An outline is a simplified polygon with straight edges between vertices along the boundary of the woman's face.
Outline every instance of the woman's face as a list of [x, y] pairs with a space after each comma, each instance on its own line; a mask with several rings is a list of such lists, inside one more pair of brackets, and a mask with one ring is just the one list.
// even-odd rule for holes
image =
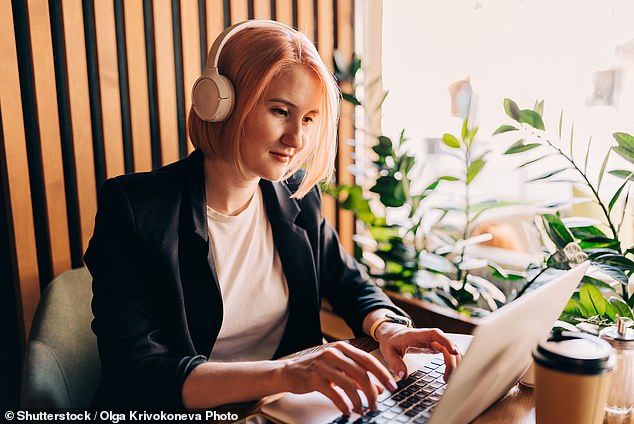
[[321, 102], [321, 82], [309, 68], [301, 65], [294, 65], [271, 80], [257, 104], [247, 117], [240, 146], [240, 153], [246, 178], [263, 178], [267, 180], [278, 180], [282, 177], [297, 153], [304, 148], [310, 148], [311, 136], [316, 129], [316, 122], [319, 117], [319, 109]]

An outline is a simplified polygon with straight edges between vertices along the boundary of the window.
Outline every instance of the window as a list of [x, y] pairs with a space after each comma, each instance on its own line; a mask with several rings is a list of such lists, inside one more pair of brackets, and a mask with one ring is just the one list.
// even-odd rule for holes
[[[523, 108], [531, 108], [536, 100], [545, 100], [544, 122], [549, 133], [556, 139], [560, 113], [563, 108], [563, 137], [567, 144], [574, 121], [574, 157], [583, 163], [589, 136], [593, 137], [589, 165], [591, 180], [596, 181], [602, 159], [609, 146], [615, 143], [611, 135], [615, 131], [634, 133], [634, 26], [630, 24], [634, 13], [634, 2], [627, 0], [506, 0], [440, 1], [400, 0], [383, 2], [382, 47], [382, 65], [383, 85], [389, 94], [383, 106], [382, 132], [395, 138], [404, 127], [414, 150], [424, 158], [430, 159], [430, 145], [445, 132], [458, 133], [462, 119], [451, 116], [451, 99], [447, 88], [457, 81], [468, 79], [475, 96], [472, 122], [479, 127], [479, 136], [494, 152], [501, 153], [514, 141], [513, 135], [491, 136], [496, 127], [509, 121], [503, 110], [503, 98], [513, 98]], [[560, 158], [551, 158], [520, 172], [515, 168], [527, 158], [521, 155], [501, 157], [494, 153], [476, 186], [477, 195], [491, 194], [499, 199], [527, 202], [561, 200], [562, 191], [571, 195], [571, 186], [550, 183], [524, 184], [525, 180], [555, 167]], [[604, 198], [614, 192], [622, 181], [607, 174], [601, 189]], [[613, 153], [608, 170], [626, 162]]]

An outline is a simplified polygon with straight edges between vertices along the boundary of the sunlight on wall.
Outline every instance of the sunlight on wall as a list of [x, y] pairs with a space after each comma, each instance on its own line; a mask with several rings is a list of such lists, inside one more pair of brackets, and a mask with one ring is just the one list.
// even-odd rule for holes
[[[515, 140], [512, 136], [489, 136], [499, 125], [508, 122], [502, 106], [504, 97], [514, 98], [522, 108], [531, 108], [537, 99], [545, 99], [544, 121], [547, 129], [556, 139], [560, 110], [564, 110], [564, 139], [568, 142], [571, 125], [574, 121], [575, 157], [584, 158], [589, 135], [593, 135], [591, 154], [592, 175], [596, 176], [607, 147], [615, 143], [610, 134], [616, 131], [634, 132], [634, 26], [630, 23], [634, 14], [634, 1], [626, 0], [512, 0], [446, 1], [392, 0], [383, 2], [383, 86], [390, 92], [384, 106], [383, 133], [395, 137], [403, 127], [419, 153], [424, 155], [427, 150], [425, 139], [441, 137], [444, 132], [458, 133], [461, 119], [450, 116], [450, 98], [447, 87], [453, 82], [468, 77], [477, 98], [476, 125], [480, 127], [479, 137], [498, 153]], [[552, 161], [521, 173], [514, 168], [526, 158], [505, 156], [503, 160], [496, 159], [480, 177], [477, 189], [483, 197], [487, 192], [508, 200], [532, 201], [553, 200], [572, 194], [569, 185], [539, 184], [524, 185], [524, 180], [556, 166]], [[620, 70], [620, 88], [615, 97], [614, 106], [586, 106], [593, 92], [592, 73], [612, 68]], [[601, 193], [613, 193], [621, 180], [607, 175]], [[621, 158], [614, 155], [608, 169], [618, 168]], [[438, 162], [437, 168], [445, 165]]]

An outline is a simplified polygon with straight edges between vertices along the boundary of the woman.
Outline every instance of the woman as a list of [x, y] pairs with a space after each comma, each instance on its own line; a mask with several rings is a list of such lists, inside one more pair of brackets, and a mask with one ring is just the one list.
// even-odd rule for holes
[[[449, 373], [455, 364], [457, 350], [439, 330], [411, 329], [385, 314], [404, 316], [340, 246], [336, 233], [321, 216], [321, 198], [316, 183], [331, 174], [334, 162], [339, 94], [336, 84], [307, 36], [271, 21], [250, 21], [224, 31], [211, 49], [206, 72], [195, 86], [188, 130], [196, 150], [188, 158], [152, 172], [122, 176], [107, 181], [101, 188], [95, 230], [84, 259], [93, 277], [93, 330], [97, 334], [103, 377], [94, 403], [103, 407], [172, 407], [203, 408], [255, 399], [277, 392], [323, 392], [345, 414], [350, 414], [350, 405], [334, 385], [342, 388], [357, 412], [362, 407], [357, 388], [364, 392], [372, 409], [382, 388], [371, 381], [367, 373], [373, 374], [382, 386], [393, 390], [396, 386], [388, 370], [370, 355], [344, 343], [294, 360], [274, 359], [322, 343], [319, 318], [320, 300], [324, 295], [358, 335], [373, 335], [393, 372], [402, 378], [406, 371], [402, 356], [409, 349], [443, 353]], [[210, 106], [206, 102], [225, 88], [209, 87], [206, 78], [217, 71], [229, 79], [235, 93], [235, 104]], [[217, 108], [225, 108], [224, 117], [214, 115]]]

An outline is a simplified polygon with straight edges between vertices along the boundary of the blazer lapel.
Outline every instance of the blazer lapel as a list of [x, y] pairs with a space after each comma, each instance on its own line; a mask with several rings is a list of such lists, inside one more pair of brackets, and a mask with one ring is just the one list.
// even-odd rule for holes
[[179, 258], [184, 299], [187, 316], [187, 324], [191, 338], [197, 353], [208, 357], [221, 329], [223, 314], [222, 298], [212, 254], [209, 248], [206, 209], [206, 196], [205, 192], [203, 156], [201, 152], [195, 151], [189, 156], [186, 168], [186, 177], [184, 181], [185, 201], [181, 212], [183, 217], [182, 229], [179, 233]]
[[287, 327], [275, 357], [282, 356], [321, 343], [321, 334], [319, 318], [320, 302], [317, 281], [315, 258], [307, 232], [307, 229], [295, 223], [301, 211], [295, 200], [290, 198], [291, 193], [286, 184], [262, 180], [260, 184], [268, 217], [271, 225], [275, 245], [278, 252], [287, 282], [289, 293], [289, 313]]

